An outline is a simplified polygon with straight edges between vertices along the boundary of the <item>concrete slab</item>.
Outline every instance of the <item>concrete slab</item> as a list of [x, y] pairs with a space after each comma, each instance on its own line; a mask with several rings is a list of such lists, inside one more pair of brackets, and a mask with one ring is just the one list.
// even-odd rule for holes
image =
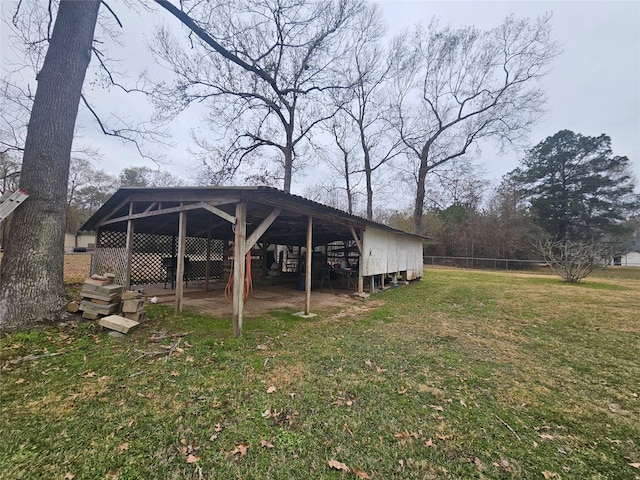
[[127, 333], [141, 323], [127, 318], [122, 317], [118, 315], [111, 315], [101, 319], [98, 324], [101, 326], [122, 333]]

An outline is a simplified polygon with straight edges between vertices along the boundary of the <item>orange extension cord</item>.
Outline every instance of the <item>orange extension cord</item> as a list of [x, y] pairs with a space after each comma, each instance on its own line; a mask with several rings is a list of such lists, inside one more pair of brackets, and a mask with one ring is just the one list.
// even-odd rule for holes
[[[249, 251], [246, 256], [245, 280], [244, 283], [244, 300], [246, 301], [249, 297], [251, 293], [252, 289], [251, 257], [251, 253]], [[234, 263], [235, 259], [232, 259], [231, 264], [231, 268], [229, 278], [227, 283], [225, 287], [225, 297], [228, 303], [232, 303], [233, 299], [234, 269]]]

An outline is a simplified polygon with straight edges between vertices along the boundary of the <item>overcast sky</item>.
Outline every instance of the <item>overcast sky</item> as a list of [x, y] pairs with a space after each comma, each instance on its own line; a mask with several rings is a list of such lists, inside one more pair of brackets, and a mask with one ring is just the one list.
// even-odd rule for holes
[[[554, 33], [564, 52], [554, 61], [553, 69], [542, 82], [548, 98], [547, 114], [533, 131], [530, 139], [532, 146], [564, 128], [584, 135], [595, 136], [605, 133], [611, 137], [615, 154], [627, 156], [632, 160], [636, 177], [640, 178], [640, 1], [450, 1], [435, 2], [419, 1], [381, 1], [391, 28], [399, 28], [413, 22], [426, 22], [432, 15], [455, 26], [472, 24], [485, 29], [495, 26], [504, 18], [511, 13], [519, 17], [535, 17], [551, 12]], [[495, 158], [489, 148], [484, 149], [482, 159], [489, 177], [499, 177], [517, 166], [518, 155], [510, 153], [503, 157]]]
[[[509, 13], [519, 17], [535, 17], [550, 12], [554, 34], [563, 51], [542, 83], [548, 98], [548, 112], [531, 134], [530, 145], [535, 144], [562, 129], [569, 129], [584, 135], [594, 136], [605, 133], [611, 137], [615, 154], [628, 156], [632, 160], [636, 177], [640, 179], [640, 1], [440, 1], [403, 1], [387, 0], [381, 2], [390, 35], [418, 23], [428, 23], [434, 15], [444, 24], [455, 26], [475, 25], [481, 28], [490, 28], [498, 25]], [[158, 10], [153, 17], [140, 21], [140, 17], [128, 14], [121, 2], [109, 2], [123, 20], [125, 35], [123, 49], [111, 49], [113, 56], [123, 58], [122, 69], [135, 72], [150, 60], [145, 43], [151, 32], [150, 26], [155, 22], [176, 23], [166, 12]], [[100, 167], [116, 175], [127, 166], [153, 165], [139, 157], [132, 147], [123, 147], [119, 141], [106, 138], [100, 134], [87, 112], [81, 110], [78, 121], [82, 136], [100, 149], [104, 160]], [[188, 152], [189, 130], [201, 122], [201, 112], [191, 112], [180, 117], [170, 128], [178, 145], [172, 149], [165, 149], [166, 159], [171, 162], [161, 167], [187, 179], [194, 172], [194, 164]], [[504, 174], [516, 167], [524, 152], [508, 152], [500, 157], [491, 145], [483, 145], [480, 161], [484, 166], [488, 180], [497, 180]], [[89, 93], [102, 108], [116, 106], [119, 114], [134, 118], [147, 115], [150, 111], [141, 99], [119, 96], [113, 92], [108, 95], [96, 88]], [[3, 64], [9, 55], [6, 36], [3, 29], [2, 50]], [[301, 193], [302, 186], [293, 186], [294, 193]]]

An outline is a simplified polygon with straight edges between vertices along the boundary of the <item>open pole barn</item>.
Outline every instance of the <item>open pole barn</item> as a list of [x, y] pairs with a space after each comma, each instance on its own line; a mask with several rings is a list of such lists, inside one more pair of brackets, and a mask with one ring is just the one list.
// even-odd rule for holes
[[226, 282], [233, 310], [233, 331], [236, 336], [242, 335], [244, 301], [252, 278], [258, 281], [268, 278], [295, 285], [306, 293], [305, 314], [311, 313], [312, 288], [339, 287], [358, 293], [421, 278], [423, 273], [422, 238], [271, 187], [172, 187], [168, 188], [120, 188], [80, 229], [84, 231], [95, 231], [96, 247], [92, 260], [91, 274], [114, 273], [117, 281], [127, 288], [158, 283], [175, 290], [175, 314], [182, 313], [185, 283], [197, 281], [206, 292], [213, 282]]

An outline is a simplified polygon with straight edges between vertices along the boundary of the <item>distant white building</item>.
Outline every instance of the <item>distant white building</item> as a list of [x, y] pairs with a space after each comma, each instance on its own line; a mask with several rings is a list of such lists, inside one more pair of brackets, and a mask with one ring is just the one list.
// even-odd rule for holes
[[614, 256], [613, 263], [614, 266], [627, 266], [640, 267], [640, 251], [629, 251], [623, 255], [615, 257]]
[[620, 255], [613, 258], [612, 266], [627, 266], [640, 267], [640, 231], [636, 231], [633, 239], [627, 246], [626, 253]]
[[93, 251], [95, 247], [95, 235], [91, 234], [74, 235], [69, 233], [65, 233], [65, 246], [64, 244], [65, 253], [71, 253], [75, 251], [79, 252]]

